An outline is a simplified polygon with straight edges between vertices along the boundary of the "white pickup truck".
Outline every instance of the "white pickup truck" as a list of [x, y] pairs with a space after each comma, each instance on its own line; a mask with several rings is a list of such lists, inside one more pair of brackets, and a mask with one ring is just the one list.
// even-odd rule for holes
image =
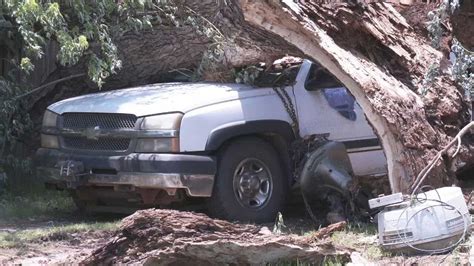
[[345, 88], [316, 64], [305, 59], [294, 71], [294, 81], [291, 85], [277, 88], [260, 88], [239, 84], [199, 83], [163, 83], [98, 93], [68, 99], [52, 104], [44, 114], [41, 139], [41, 147], [37, 152], [38, 175], [47, 178], [47, 184], [53, 188], [69, 190], [79, 208], [98, 208], [106, 206], [117, 206], [126, 207], [137, 203], [144, 207], [166, 206], [187, 200], [197, 200], [204, 198], [210, 214], [222, 218], [260, 222], [273, 219], [284, 203], [290, 188], [295, 182], [291, 145], [296, 138], [325, 133], [329, 139], [345, 144], [355, 176], [380, 175], [386, 173], [386, 159], [377, 138], [359, 106]]

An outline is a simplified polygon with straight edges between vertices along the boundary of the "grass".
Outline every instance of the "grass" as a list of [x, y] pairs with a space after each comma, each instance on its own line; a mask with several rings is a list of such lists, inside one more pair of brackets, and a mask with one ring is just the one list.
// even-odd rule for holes
[[83, 222], [64, 225], [47, 227], [34, 229], [28, 229], [11, 232], [0, 232], [0, 248], [23, 248], [27, 243], [31, 243], [41, 241], [57, 241], [69, 239], [73, 233], [92, 231], [112, 231], [117, 229], [120, 221], [114, 221], [112, 222], [97, 222], [89, 223]]
[[339, 257], [333, 257], [329, 258], [326, 258], [323, 262], [322, 264], [326, 266], [342, 266], [347, 264], [348, 262], [344, 260]]
[[465, 240], [460, 243], [454, 250], [450, 252], [452, 255], [452, 264], [455, 265], [460, 265], [462, 264], [461, 259], [462, 256], [470, 253], [471, 248], [474, 248], [474, 247], [470, 246], [472, 245], [471, 241], [471, 237], [468, 235]]
[[48, 217], [57, 217], [72, 212], [75, 208], [74, 203], [67, 193], [58, 191], [43, 190], [37, 192], [20, 195], [15, 194], [11, 192], [5, 192], [4, 194], [0, 194], [0, 221], [12, 221], [24, 219], [33, 220]]
[[374, 261], [378, 260], [384, 257], [391, 256], [391, 254], [383, 251], [378, 245], [377, 240], [377, 230], [375, 225], [371, 224], [349, 223], [344, 231], [334, 232], [331, 238], [334, 244], [354, 249], [360, 251], [365, 258], [369, 260]]
[[[343, 258], [343, 256], [329, 256], [324, 258], [322, 262], [321, 261], [319, 265], [329, 266], [340, 266], [345, 265], [348, 263], [347, 259]], [[268, 263], [264, 265], [268, 266], [309, 266], [318, 265], [313, 262], [307, 262], [296, 259], [297, 260], [285, 261], [286, 260], [275, 262], [277, 263]]]
[[[120, 220], [107, 218], [103, 221], [88, 221], [90, 217], [76, 217], [73, 215], [76, 208], [71, 198], [68, 193], [58, 191], [39, 189], [41, 190], [18, 193], [7, 191], [0, 195], [0, 224], [5, 224], [15, 228], [15, 230], [0, 229], [0, 249], [11, 248], [17, 249], [19, 255], [24, 251], [28, 250], [29, 244], [47, 241], [69, 241], [67, 240], [82, 241], [72, 234], [78, 233], [111, 231], [115, 230], [118, 226]], [[35, 228], [30, 228], [33, 224]]]
[[[386, 252], [381, 249], [378, 244], [376, 225], [363, 223], [348, 223], [344, 231], [335, 231], [331, 236], [331, 241], [336, 245], [353, 249], [361, 253], [363, 257], [370, 261], [376, 261], [385, 257], [392, 257], [391, 253]], [[340, 262], [338, 258], [331, 258], [325, 261], [324, 265], [343, 265], [346, 263]], [[315, 230], [312, 230], [304, 232], [303, 236], [310, 236], [314, 234]]]

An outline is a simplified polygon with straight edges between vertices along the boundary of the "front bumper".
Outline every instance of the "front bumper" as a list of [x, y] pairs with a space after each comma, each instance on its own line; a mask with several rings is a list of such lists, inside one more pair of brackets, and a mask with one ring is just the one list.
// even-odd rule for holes
[[[72, 188], [80, 186], [110, 186], [127, 185], [138, 188], [175, 189], [183, 188], [189, 196], [200, 197], [211, 197], [216, 169], [216, 162], [214, 158], [209, 156], [178, 154], [155, 154], [133, 153], [126, 155], [109, 156], [88, 154], [74, 154], [60, 151], [60, 150], [40, 148], [36, 154], [36, 160], [38, 176], [46, 179], [46, 183], [53, 184], [62, 184]], [[58, 163], [64, 161], [75, 161], [83, 164], [83, 172], [72, 176], [65, 176], [60, 174], [60, 167]]]

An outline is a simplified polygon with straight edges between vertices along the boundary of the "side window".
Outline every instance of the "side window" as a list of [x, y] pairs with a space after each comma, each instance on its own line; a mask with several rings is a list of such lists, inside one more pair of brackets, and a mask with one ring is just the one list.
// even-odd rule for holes
[[313, 63], [310, 70], [308, 77], [305, 83], [305, 89], [309, 91], [316, 91], [321, 90], [326, 100], [332, 108], [338, 111], [338, 113], [347, 119], [354, 121], [358, 118], [354, 110], [355, 99], [337, 78], [335, 77], [328, 71], [319, 65]]
[[309, 91], [316, 91], [316, 90], [332, 88], [343, 87], [342, 83], [336, 78], [328, 71], [324, 68], [318, 64], [313, 63], [311, 67], [305, 83], [305, 89]]
[[354, 121], [358, 118], [354, 110], [355, 99], [348, 91], [345, 87], [340, 87], [338, 88], [323, 89], [323, 93], [326, 99], [331, 107], [336, 110], [344, 117], [352, 121]]

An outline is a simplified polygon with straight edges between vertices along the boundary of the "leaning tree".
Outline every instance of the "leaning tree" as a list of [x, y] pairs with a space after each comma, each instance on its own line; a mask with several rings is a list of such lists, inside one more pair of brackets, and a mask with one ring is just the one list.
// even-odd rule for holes
[[[393, 191], [408, 191], [414, 178], [422, 169], [453, 137], [469, 119], [469, 107], [466, 90], [472, 89], [473, 77], [469, 72], [474, 61], [472, 36], [467, 30], [472, 17], [473, 5], [468, 1], [446, 1], [433, 5], [421, 4], [407, 10], [382, 1], [372, 1], [208, 0], [168, 0], [36, 1], [7, 1], [2, 8], [3, 20], [11, 29], [9, 39], [20, 38], [24, 48], [17, 60], [21, 70], [35, 73], [34, 66], [44, 64], [49, 66], [39, 79], [39, 88], [15, 94], [5, 101], [23, 102], [35, 121], [39, 121], [39, 111], [55, 100], [100, 89], [106, 90], [147, 83], [175, 79], [177, 73], [185, 74], [190, 80], [202, 79], [219, 81], [232, 79], [233, 68], [261, 62], [269, 62], [288, 54], [312, 59], [326, 68], [345, 85], [357, 100], [380, 139], [387, 158], [390, 184]], [[429, 181], [435, 185], [451, 183], [456, 172], [474, 166], [473, 142], [470, 138], [455, 160], [447, 153], [430, 174]], [[453, 61], [448, 60], [451, 49], [457, 55]], [[52, 64], [43, 58], [58, 58]], [[452, 39], [452, 31], [460, 40]], [[7, 121], [11, 121], [15, 115], [9, 115]], [[427, 29], [421, 24], [429, 21]], [[427, 19], [419, 22], [420, 17]]]

